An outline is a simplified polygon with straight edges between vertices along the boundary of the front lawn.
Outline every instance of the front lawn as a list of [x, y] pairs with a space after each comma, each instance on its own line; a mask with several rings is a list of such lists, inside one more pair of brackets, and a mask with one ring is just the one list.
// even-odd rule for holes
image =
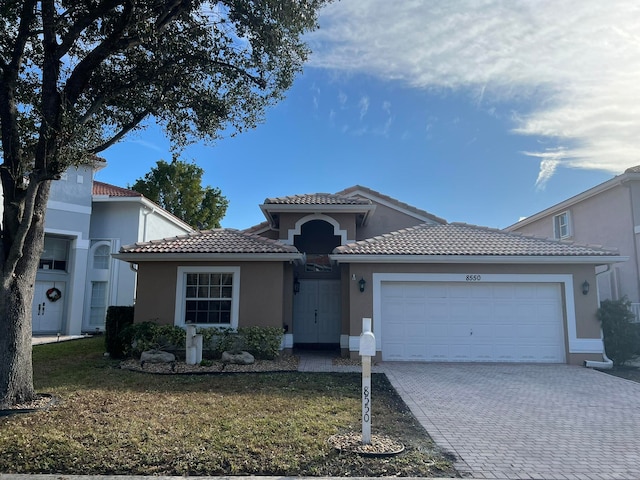
[[374, 476], [410, 476], [431, 477], [456, 476], [451, 459], [438, 450], [395, 392], [383, 375], [373, 375], [373, 433], [389, 435], [406, 444], [405, 452], [395, 457], [373, 458], [337, 452], [328, 447], [327, 440], [331, 435], [360, 429], [360, 374], [249, 373], [201, 375], [154, 375], [118, 369], [118, 363], [103, 357], [103, 338], [89, 339], [34, 347], [34, 372], [37, 391], [54, 394], [61, 401], [48, 411], [0, 418], [0, 473], [15, 473], [174, 475]]

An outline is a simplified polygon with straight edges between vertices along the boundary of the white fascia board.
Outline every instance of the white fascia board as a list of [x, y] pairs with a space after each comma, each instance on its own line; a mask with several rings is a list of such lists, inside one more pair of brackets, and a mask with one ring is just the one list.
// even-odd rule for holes
[[92, 200], [94, 202], [123, 203], [137, 203], [168, 220], [175, 225], [189, 233], [196, 232], [193, 228], [185, 222], [145, 197], [114, 197], [106, 195], [93, 195]]
[[590, 264], [601, 265], [625, 262], [630, 258], [626, 256], [494, 256], [436, 255], [432, 256], [426, 255], [361, 255], [335, 254], [329, 256], [330, 260], [340, 263], [390, 263], [403, 264], [412, 263], [416, 264], [425, 263], [453, 263], [464, 264], [468, 263], [479, 264]]
[[374, 195], [365, 191], [358, 189], [343, 196], [350, 197], [359, 196], [364, 197], [377, 203], [417, 219], [421, 220], [426, 223], [446, 223], [446, 220], [433, 215], [431, 217], [423, 215], [411, 210], [404, 208], [396, 203], [386, 200], [376, 195]]
[[293, 212], [306, 213], [352, 213], [356, 214], [360, 213], [364, 213], [365, 217], [362, 224], [365, 224], [368, 218], [376, 209], [376, 205], [316, 205], [294, 204], [261, 204], [259, 207], [271, 226], [275, 225], [272, 214], [279, 213], [289, 213]]
[[275, 261], [279, 262], [288, 261], [293, 262], [300, 261], [304, 258], [302, 254], [222, 254], [200, 253], [159, 253], [117, 253], [112, 255], [113, 257], [123, 261], [136, 263], [147, 261], [246, 261], [250, 262], [253, 261], [264, 262]]
[[504, 228], [505, 231], [512, 231], [549, 216], [568, 209], [572, 206], [576, 204], [622, 184], [628, 181], [640, 180], [640, 174], [624, 173], [600, 184], [572, 197], [532, 215]]
[[324, 212], [353, 213], [368, 213], [376, 209], [376, 205], [344, 205], [322, 204], [317, 205], [295, 204], [263, 204], [259, 206], [263, 212], [283, 213], [284, 212], [300, 212], [304, 213], [315, 212]]

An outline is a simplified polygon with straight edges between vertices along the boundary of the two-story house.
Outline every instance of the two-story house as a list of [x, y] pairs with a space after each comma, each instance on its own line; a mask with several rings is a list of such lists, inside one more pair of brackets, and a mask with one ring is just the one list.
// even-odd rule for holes
[[599, 300], [621, 298], [625, 296], [631, 301], [637, 315], [640, 305], [640, 259], [638, 242], [640, 241], [640, 165], [627, 169], [624, 173], [540, 212], [534, 214], [506, 228], [506, 231], [534, 235], [586, 244], [602, 245], [611, 248], [617, 248], [621, 256], [628, 257], [628, 261], [600, 267], [597, 272]]
[[68, 169], [59, 181], [53, 181], [46, 214], [44, 250], [40, 260], [35, 286], [33, 309], [33, 333], [70, 335], [103, 330], [107, 307], [111, 305], [133, 305], [136, 292], [136, 271], [110, 257], [124, 244], [193, 232], [191, 227], [137, 192], [94, 181], [94, 173], [105, 165], [103, 161], [97, 161], [95, 167], [87, 166]]

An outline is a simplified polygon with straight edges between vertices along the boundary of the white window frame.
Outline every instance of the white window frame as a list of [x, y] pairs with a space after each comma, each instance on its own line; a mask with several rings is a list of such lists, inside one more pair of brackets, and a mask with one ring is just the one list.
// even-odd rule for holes
[[227, 328], [238, 329], [239, 320], [240, 273], [240, 267], [224, 266], [225, 267], [193, 266], [179, 266], [177, 270], [176, 295], [174, 323], [177, 326], [186, 327], [185, 318], [186, 296], [186, 275], [192, 273], [220, 273], [232, 275], [231, 324], [196, 324], [191, 323], [190, 325], [209, 327]]
[[[570, 211], [565, 211], [553, 216], [554, 238], [559, 239], [563, 239], [568, 238], [572, 236], [571, 228], [570, 215]], [[563, 236], [562, 231], [563, 227], [566, 227], [566, 232]], [[565, 218], [565, 222], [561, 224], [563, 216]]]

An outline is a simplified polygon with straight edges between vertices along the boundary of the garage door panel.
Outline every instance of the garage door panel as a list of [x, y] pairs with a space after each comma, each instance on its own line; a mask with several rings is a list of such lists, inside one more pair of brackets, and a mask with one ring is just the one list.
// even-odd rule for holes
[[506, 362], [564, 362], [564, 333], [560, 286], [556, 284], [513, 283], [509, 284], [485, 283], [385, 282], [382, 286], [382, 355], [384, 360], [469, 361]]

